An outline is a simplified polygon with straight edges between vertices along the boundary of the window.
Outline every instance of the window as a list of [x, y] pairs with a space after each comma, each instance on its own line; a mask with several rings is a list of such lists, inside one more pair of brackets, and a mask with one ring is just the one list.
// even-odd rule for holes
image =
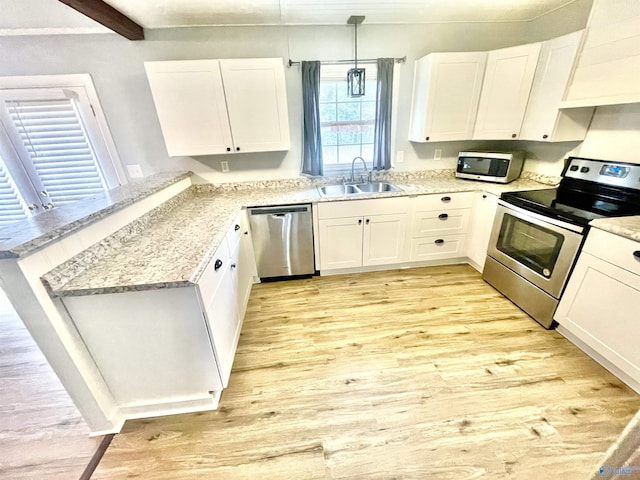
[[350, 172], [352, 161], [357, 156], [364, 158], [370, 170], [373, 164], [374, 136], [376, 114], [376, 64], [365, 64], [365, 96], [352, 98], [348, 96], [346, 79], [348, 70], [353, 65], [329, 65], [323, 64], [321, 68], [321, 79], [319, 103], [324, 175], [342, 175]]
[[[0, 150], [2, 173], [0, 180], [1, 203], [0, 220], [3, 224], [40, 213], [47, 210], [93, 196], [119, 185], [124, 177], [119, 170], [119, 162], [89, 76], [84, 75], [53, 77], [13, 77], [0, 79]], [[15, 198], [12, 204], [8, 203], [12, 191]], [[23, 216], [17, 214], [20, 205]]]

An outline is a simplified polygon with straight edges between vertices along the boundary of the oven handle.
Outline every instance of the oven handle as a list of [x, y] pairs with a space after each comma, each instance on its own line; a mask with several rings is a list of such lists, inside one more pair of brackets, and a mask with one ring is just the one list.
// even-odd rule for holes
[[579, 234], [583, 234], [585, 230], [584, 227], [576, 225], [539, 214], [514, 205], [503, 200], [499, 199], [497, 204], [516, 212], [526, 216], [527, 217], [533, 218], [539, 221], [554, 225]]

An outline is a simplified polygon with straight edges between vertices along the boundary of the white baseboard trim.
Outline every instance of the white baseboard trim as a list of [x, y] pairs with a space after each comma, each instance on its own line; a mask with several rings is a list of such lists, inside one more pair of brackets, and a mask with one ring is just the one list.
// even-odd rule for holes
[[458, 264], [468, 264], [478, 271], [478, 268], [466, 257], [460, 257], [451, 259], [414, 262], [407, 262], [395, 264], [379, 265], [367, 266], [342, 269], [321, 270], [319, 275], [324, 276], [370, 272], [387, 270], [404, 269], [433, 266], [438, 266]]
[[633, 390], [640, 395], [640, 383], [635, 379], [613, 363], [596, 350], [590, 346], [573, 333], [565, 326], [559, 325], [556, 329], [559, 333], [606, 369]]

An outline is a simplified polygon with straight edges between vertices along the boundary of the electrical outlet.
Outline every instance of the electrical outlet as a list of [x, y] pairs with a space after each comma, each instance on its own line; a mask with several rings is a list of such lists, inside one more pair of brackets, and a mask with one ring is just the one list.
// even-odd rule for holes
[[224, 174], [225, 173], [229, 172], [229, 165], [228, 161], [222, 161], [220, 162], [221, 170]]
[[434, 156], [434, 160], [440, 160], [442, 156], [442, 150], [440, 149], [435, 149]]
[[127, 165], [127, 170], [130, 178], [141, 178], [143, 177], [143, 173], [140, 165], [138, 164], [133, 164], [131, 165]]
[[397, 151], [396, 154], [396, 163], [403, 163], [404, 161], [404, 151]]

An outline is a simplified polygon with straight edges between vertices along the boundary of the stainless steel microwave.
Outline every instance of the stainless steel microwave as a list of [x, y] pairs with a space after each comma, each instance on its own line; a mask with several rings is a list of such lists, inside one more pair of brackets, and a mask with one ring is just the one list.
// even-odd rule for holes
[[478, 152], [459, 152], [456, 173], [456, 177], [490, 182], [503, 183], [508, 183], [519, 177], [522, 169], [524, 158], [524, 152], [500, 153]]

